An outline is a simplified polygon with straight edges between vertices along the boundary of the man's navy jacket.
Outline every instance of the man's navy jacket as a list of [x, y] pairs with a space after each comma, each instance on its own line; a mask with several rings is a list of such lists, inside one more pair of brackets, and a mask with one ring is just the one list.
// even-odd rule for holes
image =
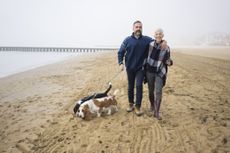
[[125, 56], [125, 62], [126, 70], [135, 72], [141, 69], [143, 65], [143, 63], [145, 59], [148, 55], [149, 43], [153, 40], [150, 37], [141, 35], [138, 39], [132, 34], [132, 35], [127, 37], [123, 42], [118, 52], [118, 62], [119, 64], [123, 64], [123, 59]]

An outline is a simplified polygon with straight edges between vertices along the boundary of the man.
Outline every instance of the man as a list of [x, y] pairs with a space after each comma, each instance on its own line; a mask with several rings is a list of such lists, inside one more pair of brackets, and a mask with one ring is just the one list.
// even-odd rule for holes
[[[132, 112], [135, 108], [135, 112], [137, 116], [141, 116], [143, 113], [141, 109], [142, 95], [143, 89], [143, 85], [142, 85], [144, 77], [144, 73], [143, 69], [142, 69], [145, 58], [147, 57], [149, 45], [152, 40], [152, 38], [145, 36], [142, 35], [142, 23], [139, 21], [135, 21], [133, 24], [133, 31], [132, 35], [127, 37], [123, 42], [118, 52], [118, 62], [122, 71], [124, 70], [123, 58], [125, 57], [125, 65], [127, 74], [128, 82], [128, 95], [129, 107], [127, 108], [127, 112]], [[136, 102], [134, 105], [134, 90], [135, 80], [136, 82]]]

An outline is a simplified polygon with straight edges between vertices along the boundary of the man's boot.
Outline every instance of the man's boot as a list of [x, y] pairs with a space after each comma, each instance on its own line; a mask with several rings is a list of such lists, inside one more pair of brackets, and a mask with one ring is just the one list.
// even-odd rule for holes
[[140, 107], [136, 106], [135, 109], [135, 113], [138, 117], [139, 116], [143, 115], [143, 112]]
[[134, 104], [133, 103], [129, 103], [129, 107], [125, 110], [128, 112], [132, 112], [134, 109]]
[[155, 108], [154, 107], [154, 101], [150, 101], [150, 111], [153, 112], [154, 112]]

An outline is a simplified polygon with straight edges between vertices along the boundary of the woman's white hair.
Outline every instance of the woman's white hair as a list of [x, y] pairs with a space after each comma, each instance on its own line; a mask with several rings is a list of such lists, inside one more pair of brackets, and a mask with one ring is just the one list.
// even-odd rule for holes
[[159, 28], [155, 30], [155, 34], [157, 32], [164, 34], [163, 30], [160, 28]]

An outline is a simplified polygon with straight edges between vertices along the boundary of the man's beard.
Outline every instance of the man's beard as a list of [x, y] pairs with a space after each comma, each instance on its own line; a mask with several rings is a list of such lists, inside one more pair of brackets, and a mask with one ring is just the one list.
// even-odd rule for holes
[[134, 34], [137, 36], [141, 36], [142, 32], [141, 30], [137, 30], [137, 32], [136, 30]]

